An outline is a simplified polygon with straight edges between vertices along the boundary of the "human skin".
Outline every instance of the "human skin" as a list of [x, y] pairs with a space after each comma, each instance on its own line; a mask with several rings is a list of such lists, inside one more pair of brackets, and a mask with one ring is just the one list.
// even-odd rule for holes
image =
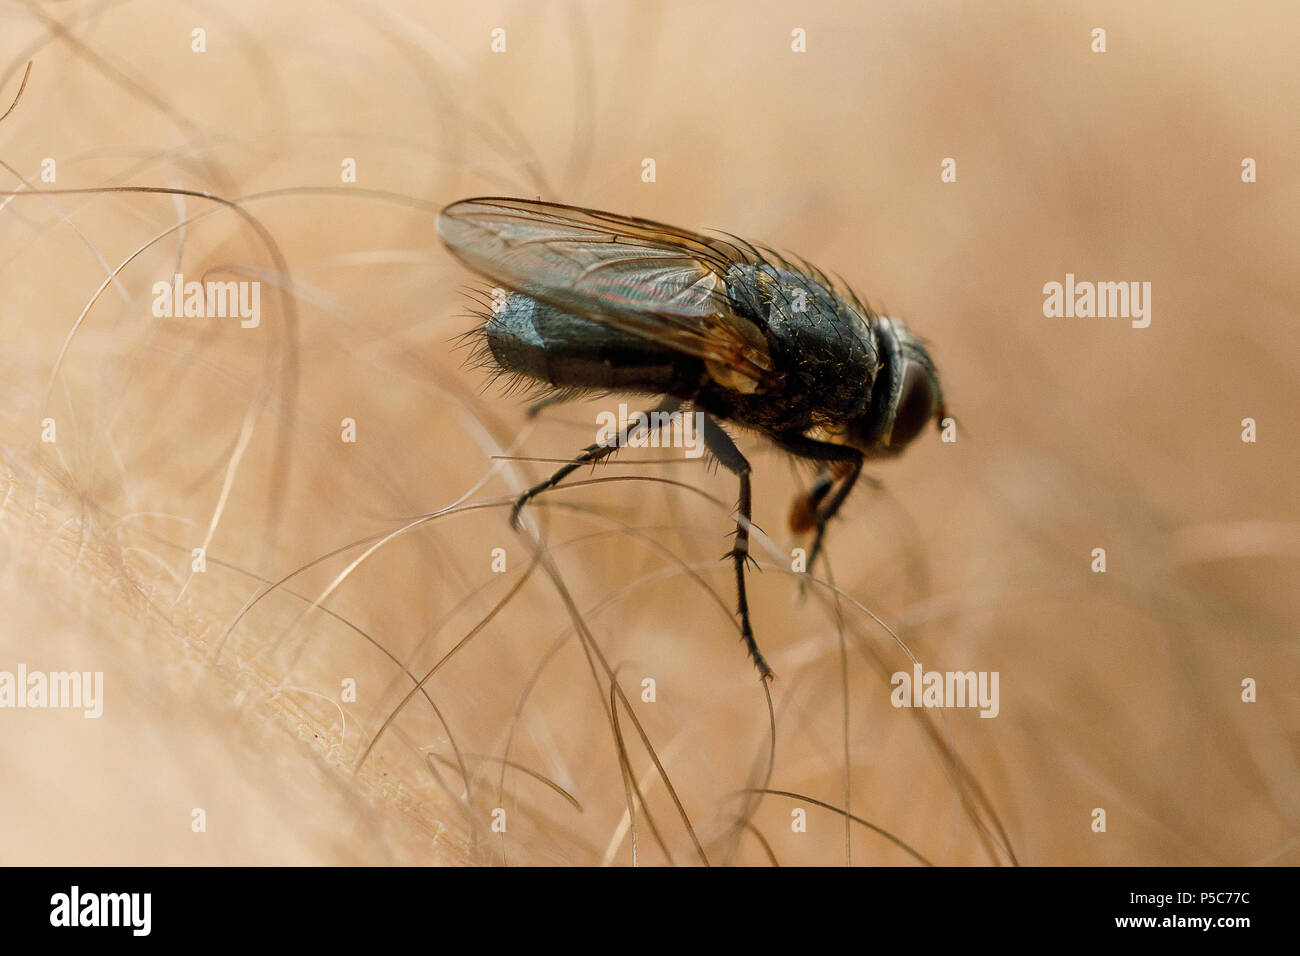
[[[27, 89], [0, 128], [12, 191], [0, 214], [0, 396], [0, 666], [103, 671], [105, 714], [0, 709], [0, 859], [8, 863], [633, 863], [668, 863], [915, 863], [908, 850], [814, 802], [849, 808], [934, 863], [1295, 864], [1296, 568], [1300, 537], [1294, 482], [1296, 186], [1281, 166], [1299, 147], [1289, 66], [1297, 15], [1284, 3], [1221, 15], [1208, 3], [1169, 17], [1120, 5], [1079, 14], [1030, 6], [933, 12], [912, 4], [809, 12], [774, 3], [649, 7], [477, 5], [472, 15], [419, 4], [345, 12], [225, 3], [219, 15], [145, 3], [19, 18], [4, 37], [3, 111], [32, 60]], [[473, 283], [436, 242], [436, 209], [472, 194], [544, 197], [746, 236], [801, 254], [900, 315], [931, 344], [959, 430], [955, 444], [924, 436], [900, 459], [867, 469], [884, 489], [859, 488], [827, 539], [834, 584], [799, 598], [785, 513], [809, 477], [753, 436], [737, 435], [755, 467], [755, 523], [766, 535], [750, 585], [756, 635], [774, 669], [774, 721], [729, 612], [732, 477], [692, 464], [611, 464], [529, 509], [539, 538], [509, 530], [508, 498], [554, 466], [495, 456], [565, 458], [590, 441], [598, 412], [628, 398], [590, 399], [526, 419], [523, 400], [487, 387], [453, 342], [474, 321], [459, 287]], [[890, 624], [927, 669], [1000, 672], [999, 716], [892, 708], [889, 677], [913, 663], [863, 608]], [[179, 271], [192, 280], [261, 281], [262, 322], [153, 316], [151, 286]], [[1044, 316], [1044, 284], [1079, 279], [1152, 282], [1152, 323]], [[418, 524], [372, 551], [379, 537], [457, 501], [481, 506]], [[761, 786], [774, 748], [770, 788], [803, 795], [748, 804], [738, 791]], [[683, 805], [679, 813], [632, 721], [635, 714]], [[622, 782], [618, 739], [655, 825]], [[55, 192], [124, 185], [175, 189], [173, 194]], [[556, 573], [529, 564], [539, 539], [550, 546]], [[111, 268], [152, 242], [95, 298]], [[611, 721], [611, 671], [627, 698]], [[1096, 26], [1107, 28], [1107, 52], [1089, 49]], [[1242, 182], [1242, 158], [1257, 160], [1258, 181]]]

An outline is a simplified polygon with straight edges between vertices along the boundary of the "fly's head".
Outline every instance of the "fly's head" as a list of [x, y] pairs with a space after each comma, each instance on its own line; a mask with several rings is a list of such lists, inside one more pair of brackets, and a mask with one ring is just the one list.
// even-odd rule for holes
[[846, 435], [848, 443], [874, 458], [897, 455], [920, 434], [931, 420], [942, 422], [946, 415], [938, 371], [923, 345], [897, 320], [879, 316], [874, 322], [881, 361], [872, 389], [871, 402], [863, 415], [849, 422]]

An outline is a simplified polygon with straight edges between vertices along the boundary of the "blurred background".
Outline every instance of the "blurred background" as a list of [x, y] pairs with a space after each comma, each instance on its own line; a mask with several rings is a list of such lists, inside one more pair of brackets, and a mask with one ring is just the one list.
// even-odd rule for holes
[[[103, 671], [105, 713], [0, 709], [0, 863], [916, 864], [1300, 864], [1300, 688], [1296, 450], [1300, 85], [1294, 50], [1300, 15], [1290, 3], [1085, 4], [491, 3], [72, 2], [9, 5], [0, 34], [0, 111], [27, 85], [0, 127], [0, 501], [0, 669]], [[588, 442], [608, 398], [559, 406], [530, 422], [523, 403], [463, 364], [474, 281], [437, 242], [436, 212], [449, 201], [484, 194], [538, 197], [736, 234], [805, 256], [928, 340], [961, 430], [955, 444], [928, 433], [852, 497], [828, 536], [832, 582], [800, 600], [785, 512], [809, 475], [747, 434], [759, 528], [749, 589], [757, 638], [777, 673], [769, 701], [739, 642], [727, 549], [735, 479], [668, 453], [634, 452], [533, 507], [538, 536], [511, 532], [503, 502], [555, 466], [500, 457], [567, 458]], [[999, 672], [1000, 711], [894, 709], [889, 675], [912, 669], [911, 653], [927, 670]], [[1150, 322], [1044, 316], [1044, 284], [1078, 280], [1151, 283]], [[155, 283], [184, 280], [260, 282], [260, 319], [155, 316]]]

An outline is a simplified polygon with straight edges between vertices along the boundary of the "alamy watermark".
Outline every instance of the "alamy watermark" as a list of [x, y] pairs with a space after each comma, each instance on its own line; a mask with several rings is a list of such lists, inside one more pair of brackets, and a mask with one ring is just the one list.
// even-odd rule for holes
[[955, 672], [923, 671], [921, 664], [916, 662], [911, 673], [904, 671], [894, 673], [891, 677], [891, 703], [895, 708], [912, 707], [943, 708], [961, 707], [980, 708], [980, 718], [995, 718], [999, 712], [999, 672]]
[[151, 892], [100, 893], [82, 892], [80, 886], [72, 885], [68, 893], [56, 893], [50, 899], [51, 910], [49, 920], [52, 927], [115, 927], [130, 928], [134, 936], [148, 936], [151, 931]]
[[152, 309], [153, 315], [160, 318], [212, 318], [239, 317], [242, 328], [256, 328], [260, 323], [260, 281], [185, 281], [183, 273], [175, 273], [170, 281], [155, 282], [151, 290], [154, 297]]
[[684, 413], [679, 410], [628, 413], [628, 405], [620, 403], [617, 414], [612, 411], [600, 411], [596, 417], [597, 428], [596, 443], [605, 446], [644, 448], [682, 448], [687, 458], [700, 458], [704, 452], [704, 416], [702, 412]]
[[1050, 281], [1043, 286], [1044, 301], [1043, 310], [1044, 317], [1089, 318], [1129, 318], [1133, 328], [1147, 328], [1151, 322], [1151, 282], [1106, 282], [1076, 281], [1074, 273], [1066, 273], [1065, 283]]
[[103, 712], [103, 672], [59, 671], [55, 672], [29, 671], [25, 664], [19, 664], [17, 672], [0, 671], [0, 708], [65, 709], [81, 709], [85, 718], [99, 718]]

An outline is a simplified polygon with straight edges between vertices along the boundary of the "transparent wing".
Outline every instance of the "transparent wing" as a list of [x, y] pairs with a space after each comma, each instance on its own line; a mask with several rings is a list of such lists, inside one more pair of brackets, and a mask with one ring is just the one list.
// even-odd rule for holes
[[770, 384], [772, 365], [764, 337], [752, 323], [732, 310], [724, 282], [728, 267], [741, 260], [732, 244], [647, 220], [557, 204], [505, 198], [483, 198], [460, 201], [445, 208], [438, 221], [439, 235], [466, 266], [509, 288], [654, 343], [703, 360], [752, 391]]

